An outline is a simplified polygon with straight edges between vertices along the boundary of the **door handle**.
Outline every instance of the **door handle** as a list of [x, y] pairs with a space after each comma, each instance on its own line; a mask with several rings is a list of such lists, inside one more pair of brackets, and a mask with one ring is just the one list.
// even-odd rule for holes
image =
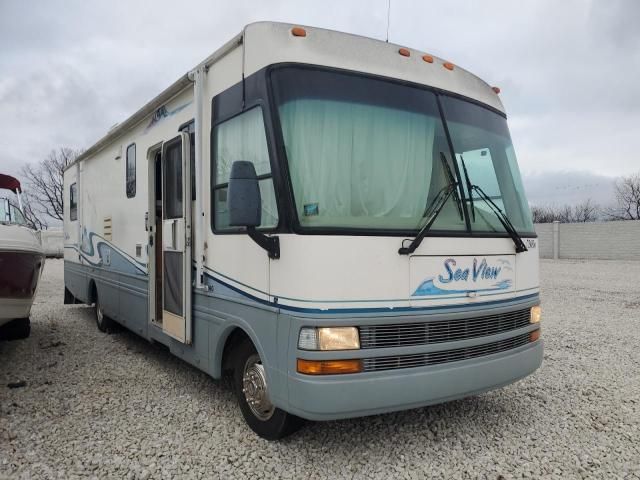
[[177, 222], [176, 220], [173, 220], [172, 225], [172, 246], [175, 251], [177, 248], [177, 244], [176, 240], [177, 234], [176, 232]]

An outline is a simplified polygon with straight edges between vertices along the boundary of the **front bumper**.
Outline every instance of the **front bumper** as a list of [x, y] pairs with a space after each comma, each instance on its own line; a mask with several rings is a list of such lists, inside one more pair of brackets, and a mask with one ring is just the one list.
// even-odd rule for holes
[[311, 420], [330, 420], [371, 415], [421, 407], [453, 400], [508, 385], [532, 373], [541, 365], [543, 357], [543, 341], [539, 340], [498, 354], [441, 365], [399, 370], [342, 375], [330, 375], [317, 377], [293, 373], [289, 375], [289, 404], [287, 410], [295, 415]]

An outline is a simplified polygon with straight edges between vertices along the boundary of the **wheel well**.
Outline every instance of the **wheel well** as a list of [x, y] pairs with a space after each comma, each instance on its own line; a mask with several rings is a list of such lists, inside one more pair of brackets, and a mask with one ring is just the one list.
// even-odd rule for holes
[[89, 284], [88, 293], [88, 302], [87, 302], [89, 305], [94, 304], [97, 298], [97, 289], [95, 281], [92, 279]]
[[238, 327], [236, 327], [228, 336], [224, 346], [222, 358], [222, 370], [223, 374], [228, 373], [232, 370], [233, 360], [233, 354], [236, 346], [245, 339], [249, 339], [251, 342], [249, 335], [245, 331]]

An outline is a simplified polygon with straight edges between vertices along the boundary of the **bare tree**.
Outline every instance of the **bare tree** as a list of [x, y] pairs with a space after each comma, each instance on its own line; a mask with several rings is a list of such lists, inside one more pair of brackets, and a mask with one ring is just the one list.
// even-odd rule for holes
[[25, 180], [25, 189], [28, 193], [29, 217], [38, 218], [37, 222], [32, 220], [36, 224], [46, 225], [48, 218], [63, 220], [63, 201], [64, 197], [63, 186], [63, 175], [65, 167], [74, 161], [81, 151], [65, 147], [62, 147], [56, 150], [52, 150], [47, 157], [36, 164], [28, 164], [22, 167], [21, 173]]
[[609, 209], [607, 213], [612, 219], [619, 220], [640, 220], [640, 172], [619, 178], [614, 185], [617, 207]]
[[600, 210], [599, 206], [593, 203], [591, 199], [587, 199], [587, 200], [581, 203], [574, 206], [572, 212], [571, 222], [579, 222], [583, 223], [588, 222], [593, 222], [598, 220], [600, 214]]
[[573, 214], [573, 208], [569, 205], [565, 205], [556, 209], [556, 219], [562, 223], [571, 223]]
[[534, 223], [550, 223], [556, 220], [556, 214], [552, 207], [546, 206], [532, 206], [531, 208], [532, 218]]
[[559, 206], [532, 206], [531, 210], [534, 223], [550, 223], [556, 221], [563, 223], [588, 222], [596, 221], [600, 215], [600, 207], [593, 203], [591, 199], [587, 200], [574, 206], [569, 205]]
[[22, 211], [28, 223], [29, 223], [37, 229], [39, 230], [48, 229], [48, 224], [47, 219], [36, 211], [33, 206], [35, 202], [32, 197], [28, 190], [23, 192], [21, 196], [22, 200]]

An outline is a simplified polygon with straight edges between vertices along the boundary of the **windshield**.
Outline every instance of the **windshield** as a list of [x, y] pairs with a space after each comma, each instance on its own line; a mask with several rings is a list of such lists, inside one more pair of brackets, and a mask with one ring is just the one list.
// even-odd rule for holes
[[[505, 118], [484, 108], [466, 101], [443, 96], [441, 99], [459, 170], [464, 177], [466, 168], [469, 183], [479, 186], [486, 194], [507, 216], [518, 232], [533, 232], [533, 226], [513, 147]], [[471, 215], [471, 227], [473, 231], [504, 231], [502, 224], [486, 203], [481, 200], [478, 192], [469, 192], [464, 178], [465, 194], [469, 210], [473, 204], [474, 215]]]
[[21, 225], [28, 225], [20, 209], [13, 205], [8, 199], [4, 198], [0, 198], [0, 223], [9, 223]]
[[[302, 228], [375, 229], [415, 232], [423, 227], [433, 202], [439, 193], [458, 178], [458, 158], [454, 163], [438, 106], [436, 94], [425, 89], [354, 74], [301, 67], [286, 67], [273, 71], [272, 77], [298, 220]], [[456, 187], [429, 231], [467, 231], [460, 201], [461, 189]], [[491, 219], [486, 231], [503, 228]]]

